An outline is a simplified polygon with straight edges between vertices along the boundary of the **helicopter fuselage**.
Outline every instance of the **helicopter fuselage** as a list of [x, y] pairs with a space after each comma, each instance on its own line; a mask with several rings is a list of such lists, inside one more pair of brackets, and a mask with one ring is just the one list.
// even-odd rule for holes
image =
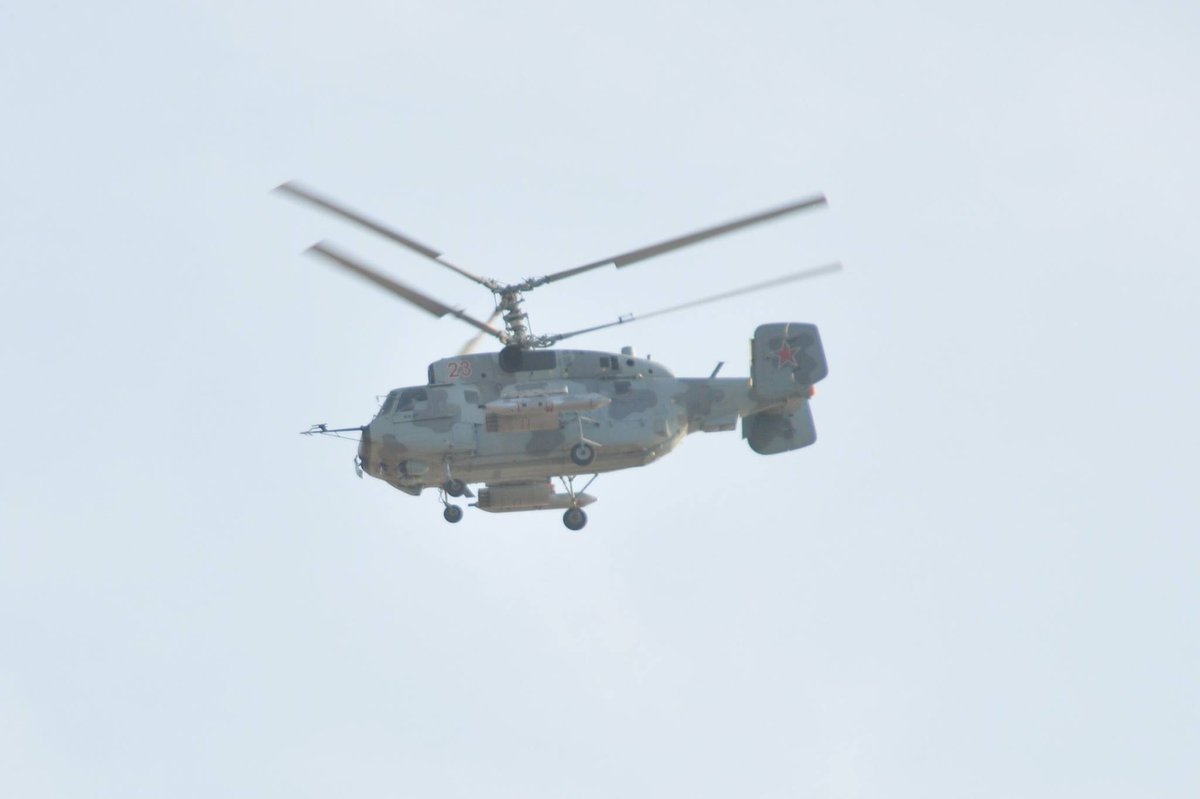
[[677, 378], [663, 364], [634, 355], [627, 347], [621, 354], [582, 350], [523, 350], [511, 347], [498, 352], [445, 358], [430, 365], [426, 385], [395, 389], [388, 394], [375, 418], [364, 428], [358, 455], [359, 465], [368, 474], [414, 496], [429, 487], [442, 488], [452, 481], [487, 484], [494, 489], [477, 503], [481, 509], [497, 511], [557, 507], [552, 492], [509, 502], [493, 486], [524, 484], [545, 485], [551, 478], [600, 473], [649, 464], [673, 450], [688, 433], [735, 430], [740, 419], [762, 414], [801, 418], [799, 437], [790, 426], [786, 445], [773, 451], [803, 447], [815, 440], [807, 405], [813, 386], [792, 381], [784, 391], [756, 391], [752, 378]]

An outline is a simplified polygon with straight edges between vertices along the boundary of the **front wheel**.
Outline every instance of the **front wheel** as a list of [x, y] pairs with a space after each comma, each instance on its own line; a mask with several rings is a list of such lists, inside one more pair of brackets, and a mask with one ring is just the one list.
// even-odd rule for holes
[[444, 510], [443, 515], [445, 520], [450, 523], [458, 523], [463, 517], [463, 511], [461, 507], [454, 505], [447, 505]]
[[587, 522], [587, 515], [581, 508], [574, 507], [568, 509], [563, 516], [563, 523], [569, 530], [576, 531], [583, 529]]

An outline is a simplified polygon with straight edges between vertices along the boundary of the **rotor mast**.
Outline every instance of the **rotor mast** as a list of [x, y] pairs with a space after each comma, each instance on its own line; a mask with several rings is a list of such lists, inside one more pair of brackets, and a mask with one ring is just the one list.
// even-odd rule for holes
[[499, 291], [497, 295], [498, 301], [498, 309], [502, 314], [502, 318], [505, 324], [506, 334], [505, 344], [509, 346], [516, 346], [525, 349], [537, 346], [528, 329], [528, 316], [524, 311], [522, 307], [524, 300], [523, 292], [516, 288], [509, 286]]

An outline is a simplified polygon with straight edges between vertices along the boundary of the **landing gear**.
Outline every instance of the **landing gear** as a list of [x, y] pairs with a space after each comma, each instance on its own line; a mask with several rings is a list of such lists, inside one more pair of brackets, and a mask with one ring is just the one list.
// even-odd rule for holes
[[571, 507], [563, 514], [563, 523], [569, 530], [576, 531], [583, 529], [587, 522], [587, 515], [581, 508], [575, 507]]
[[559, 477], [570, 498], [570, 504], [563, 515], [563, 523], [569, 530], [576, 531], [582, 530], [587, 525], [587, 515], [580, 507], [595, 500], [583, 493], [599, 475], [593, 475], [580, 491], [576, 491], [574, 485], [574, 476]]
[[443, 517], [448, 523], [455, 524], [462, 520], [464, 513], [462, 508], [449, 502], [448, 497], [459, 497], [466, 493], [466, 485], [460, 480], [448, 477], [446, 481], [439, 490], [439, 499], [444, 505]]
[[580, 442], [573, 446], [569, 454], [570, 458], [576, 465], [583, 466], [589, 465], [594, 459], [596, 454], [593, 446], [585, 442]]

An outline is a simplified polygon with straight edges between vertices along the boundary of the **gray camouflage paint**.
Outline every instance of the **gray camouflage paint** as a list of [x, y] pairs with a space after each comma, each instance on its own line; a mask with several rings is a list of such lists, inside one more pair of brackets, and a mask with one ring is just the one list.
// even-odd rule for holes
[[[506, 484], [544, 482], [552, 477], [599, 473], [645, 465], [670, 452], [691, 432], [731, 430], [742, 420], [743, 436], [759, 454], [774, 454], [809, 445], [816, 440], [808, 405], [813, 383], [824, 378], [828, 370], [816, 326], [779, 323], [759, 326], [752, 341], [751, 378], [676, 378], [662, 364], [628, 355], [579, 350], [558, 350], [554, 369], [509, 373], [500, 368], [497, 352], [443, 359], [430, 365], [430, 384], [392, 391], [377, 417], [365, 428], [358, 457], [364, 471], [410, 494], [441, 485], [449, 475], [468, 483]], [[483, 404], [500, 397], [506, 388], [532, 393], [596, 393], [610, 398], [611, 404], [590, 412], [559, 414], [558, 429], [529, 432], [487, 432]], [[591, 465], [578, 466], [569, 457], [569, 449], [582, 440], [592, 443], [597, 453]], [[400, 394], [424, 397], [397, 410]]]

